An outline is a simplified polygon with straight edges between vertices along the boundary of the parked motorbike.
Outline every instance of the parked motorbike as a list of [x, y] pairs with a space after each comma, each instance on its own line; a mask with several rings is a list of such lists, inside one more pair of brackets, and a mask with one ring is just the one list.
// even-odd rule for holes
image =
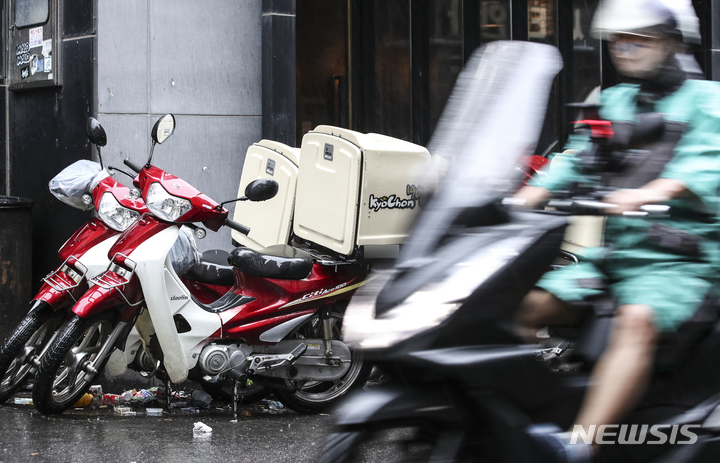
[[[434, 138], [434, 152], [446, 155], [452, 165], [429, 204], [417, 219], [398, 265], [358, 291], [346, 311], [343, 341], [364, 349], [366, 359], [377, 363], [391, 380], [349, 398], [340, 410], [336, 432], [330, 436], [321, 462], [362, 461], [366, 450], [385, 451], [384, 462], [398, 455], [424, 461], [488, 461], [533, 462], [548, 461], [526, 431], [533, 423], [552, 423], [565, 430], [572, 424], [588, 385], [587, 370], [555, 371], [538, 356], [538, 346], [523, 346], [512, 329], [511, 314], [558, 254], [567, 219], [557, 213], [515, 212], [498, 204], [509, 189], [513, 159], [535, 143], [552, 77], [561, 68], [558, 52], [550, 46], [523, 42], [495, 42], [477, 52], [461, 75]], [[647, 436], [655, 445], [642, 445], [647, 433], [633, 429], [635, 445], [605, 445], [597, 458], [612, 461], [715, 461], [720, 453], [720, 382], [707, 372], [720, 368], [720, 325], [716, 318], [694, 317], [690, 331], [696, 333], [693, 352], [673, 370], [657, 373], [641, 405], [626, 419], [625, 424], [658, 426], [660, 437]], [[572, 212], [593, 208], [593, 201], [570, 198], [559, 204]], [[597, 333], [596, 325], [590, 320], [589, 333]], [[494, 156], [503, 145], [504, 160]], [[598, 340], [591, 336], [581, 341], [592, 344]], [[585, 351], [579, 344], [574, 353]], [[684, 429], [693, 435], [677, 434]]]
[[[73, 404], [102, 369], [115, 348], [122, 349], [133, 325], [137, 328], [145, 354], [155, 367], [155, 373], [173, 383], [181, 383], [190, 376], [212, 383], [230, 382], [238, 392], [250, 382], [268, 387], [289, 407], [306, 414], [326, 409], [353, 388], [364, 383], [370, 368], [339, 339], [345, 303], [357, 286], [361, 285], [367, 272], [364, 265], [329, 260], [287, 245], [270, 246], [261, 253], [242, 247], [234, 249], [229, 258], [235, 269], [235, 285], [213, 304], [202, 303], [190, 293], [170, 264], [168, 255], [183, 225], [194, 226], [198, 223], [215, 232], [225, 225], [247, 235], [250, 229], [229, 219], [225, 208], [180, 179], [151, 164], [155, 146], [171, 136], [175, 126], [174, 116], [168, 114], [157, 121], [152, 131], [153, 143], [148, 161], [142, 168], [127, 160], [126, 164], [138, 173], [135, 182], [151, 214], [144, 214], [121, 235], [109, 251], [110, 263], [105, 271], [91, 280], [92, 286], [71, 309], [74, 315], [51, 344], [40, 364], [33, 393], [34, 406], [43, 414], [61, 413]], [[277, 194], [278, 183], [273, 180], [262, 179], [251, 182], [240, 200], [263, 201]], [[131, 365], [139, 353], [125, 349], [124, 358]]]
[[61, 201], [82, 210], [96, 209], [97, 215], [77, 230], [59, 250], [58, 255], [62, 264], [43, 279], [43, 285], [31, 301], [30, 311], [7, 338], [0, 351], [0, 403], [4, 402], [23, 386], [39, 365], [40, 359], [73, 305], [88, 288], [88, 281], [105, 270], [109, 261], [107, 253], [121, 232], [128, 228], [147, 209], [140, 198], [132, 195], [130, 190], [110, 177], [108, 170], [103, 168], [100, 147], [106, 145], [107, 138], [104, 130], [95, 118], [89, 118], [86, 126], [89, 139], [97, 147], [100, 163], [83, 160], [76, 162], [64, 170], [50, 182], [50, 192]]

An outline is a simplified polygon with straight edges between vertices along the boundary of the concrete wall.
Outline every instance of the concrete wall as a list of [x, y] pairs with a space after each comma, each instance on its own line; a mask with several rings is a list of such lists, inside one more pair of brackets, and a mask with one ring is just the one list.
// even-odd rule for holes
[[[247, 147], [261, 138], [261, 42], [261, 2], [254, 0], [206, 0], [202, 2], [187, 0], [98, 0], [97, 53], [97, 116], [107, 133], [108, 143], [102, 154], [107, 164], [120, 166], [126, 156], [141, 164], [146, 160], [150, 145], [150, 129], [160, 115], [170, 112], [176, 116], [176, 131], [170, 139], [155, 149], [153, 164], [185, 180], [218, 202], [236, 197], [243, 161]], [[201, 250], [217, 248], [230, 249], [230, 230], [225, 227], [218, 233], [208, 232], [206, 239], [197, 242]], [[126, 177], [120, 175], [117, 179], [127, 184]], [[230, 203], [231, 217], [234, 205]]]

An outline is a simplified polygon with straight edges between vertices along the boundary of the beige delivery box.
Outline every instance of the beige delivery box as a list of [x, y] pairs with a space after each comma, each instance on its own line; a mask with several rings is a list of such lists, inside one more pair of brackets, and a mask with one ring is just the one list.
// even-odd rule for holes
[[330, 126], [319, 126], [303, 137], [295, 207], [294, 232], [296, 236], [343, 255], [353, 255], [356, 246], [363, 246], [367, 257], [386, 255], [388, 250], [396, 249], [407, 236], [410, 225], [422, 206], [424, 188], [419, 179], [430, 162], [430, 155], [426, 148], [408, 142], [377, 134], [363, 134], [349, 130]]
[[231, 236], [235, 242], [257, 251], [265, 247], [277, 244], [287, 244], [291, 233], [300, 150], [271, 140], [262, 140], [248, 147], [243, 167], [238, 193], [238, 197], [243, 196], [247, 185], [255, 179], [266, 178], [277, 180], [280, 189], [276, 196], [270, 200], [259, 202], [246, 201], [236, 202], [233, 220], [249, 227], [251, 232], [246, 236], [234, 230]]

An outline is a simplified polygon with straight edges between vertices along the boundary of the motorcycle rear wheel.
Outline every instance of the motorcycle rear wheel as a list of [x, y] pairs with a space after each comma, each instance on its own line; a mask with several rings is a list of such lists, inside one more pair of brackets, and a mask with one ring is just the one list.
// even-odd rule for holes
[[83, 365], [93, 361], [106, 342], [117, 324], [117, 315], [112, 311], [105, 311], [87, 319], [75, 316], [64, 326], [43, 357], [36, 376], [36, 381], [33, 390], [33, 401], [36, 408], [42, 414], [59, 414], [73, 406], [86, 391], [103, 368], [109, 356], [103, 362], [94, 374], [83, 370]]
[[[351, 355], [351, 365], [345, 374], [339, 379], [332, 381], [307, 381], [301, 382], [289, 380], [285, 381], [286, 385], [295, 388], [294, 392], [280, 389], [273, 392], [285, 406], [299, 413], [306, 414], [320, 413], [332, 407], [348, 393], [353, 390], [363, 387], [371, 372], [372, 366], [363, 360], [363, 355], [361, 351], [352, 350]], [[319, 316], [315, 315], [300, 327], [291, 337], [300, 338], [321, 338], [321, 322]], [[343, 318], [343, 314], [338, 312], [332, 312], [333, 324], [333, 339], [340, 339]]]
[[45, 304], [45, 306], [29, 312], [12, 332], [0, 350], [0, 403], [4, 403], [18, 391], [26, 382], [30, 378], [33, 365], [29, 361], [43, 350], [62, 321], [62, 314], [56, 314], [49, 305]]

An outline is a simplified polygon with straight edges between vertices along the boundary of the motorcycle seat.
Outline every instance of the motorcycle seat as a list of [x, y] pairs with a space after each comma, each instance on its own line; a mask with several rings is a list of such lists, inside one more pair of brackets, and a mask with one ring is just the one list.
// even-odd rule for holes
[[229, 252], [222, 250], [211, 250], [203, 252], [200, 263], [189, 270], [182, 276], [188, 280], [209, 284], [228, 286], [234, 285], [235, 281], [235, 277], [233, 267], [228, 264]]
[[312, 256], [306, 252], [285, 244], [280, 244], [266, 247], [260, 252], [243, 247], [236, 248], [230, 254], [228, 261], [237, 269], [246, 274], [267, 278], [297, 280], [305, 278], [310, 274], [313, 264]]

